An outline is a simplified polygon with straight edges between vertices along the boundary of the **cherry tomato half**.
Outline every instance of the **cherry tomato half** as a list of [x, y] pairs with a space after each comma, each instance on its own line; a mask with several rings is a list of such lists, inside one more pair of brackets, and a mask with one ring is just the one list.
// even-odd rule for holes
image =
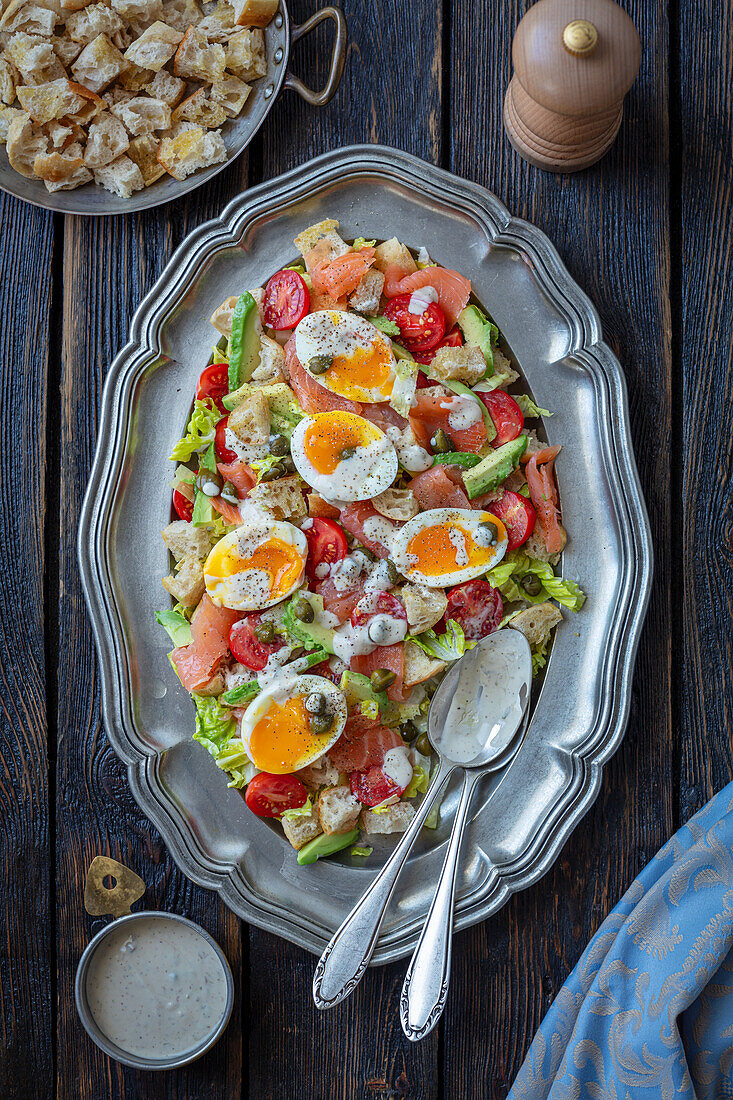
[[443, 309], [436, 303], [430, 303], [422, 314], [411, 313], [408, 308], [412, 294], [406, 293], [397, 296], [389, 301], [385, 309], [385, 315], [399, 327], [402, 340], [407, 348], [413, 353], [435, 348], [443, 338], [446, 328], [446, 318]]
[[285, 643], [280, 637], [276, 636], [272, 642], [262, 642], [255, 633], [255, 629], [262, 621], [262, 614], [255, 612], [246, 615], [231, 627], [229, 635], [229, 647], [236, 660], [250, 670], [256, 672], [262, 671], [266, 667], [269, 657], [282, 648]]
[[211, 399], [222, 412], [226, 411], [221, 400], [229, 392], [228, 371], [228, 363], [211, 364], [211, 365], [204, 369], [200, 376], [196, 391], [196, 400]]
[[180, 490], [174, 488], [172, 503], [175, 511], [179, 518], [189, 522], [192, 520], [193, 512], [193, 501], [188, 499]]
[[308, 544], [308, 556], [306, 566], [307, 577], [312, 581], [319, 579], [317, 572], [317, 567], [322, 564], [332, 564], [345, 558], [348, 552], [348, 544], [343, 530], [339, 524], [330, 519], [318, 517], [313, 519], [312, 524], [304, 531]]
[[[356, 627], [365, 625], [373, 618], [378, 615], [384, 615], [407, 621], [407, 615], [404, 605], [394, 596], [387, 592], [382, 592], [379, 596], [375, 607], [372, 607], [372, 598], [368, 596], [355, 607], [351, 614], [350, 620], [352, 625]], [[365, 609], [361, 604], [366, 604], [369, 610]]]
[[[413, 355], [416, 361], [423, 365], [429, 365], [438, 350], [444, 347], [460, 347], [464, 345], [463, 336], [460, 328], [456, 325], [435, 347], [426, 351], [415, 351], [413, 348]], [[419, 385], [419, 375], [418, 377], [418, 387]], [[428, 385], [433, 384], [428, 381]]]
[[265, 323], [270, 328], [278, 331], [293, 328], [308, 312], [310, 305], [310, 297], [308, 289], [303, 279], [297, 272], [290, 270], [282, 270], [270, 278], [266, 286], [263, 306]]
[[224, 464], [232, 464], [239, 461], [239, 456], [226, 445], [226, 430], [229, 418], [228, 415], [221, 418], [217, 424], [215, 432], [215, 451], [218, 461]]
[[508, 539], [507, 551], [513, 550], [524, 544], [534, 531], [536, 519], [536, 512], [530, 500], [521, 495], [510, 490], [503, 490], [488, 506], [488, 510], [502, 521], [506, 527]]
[[350, 784], [352, 792], [359, 801], [368, 806], [375, 806], [394, 795], [401, 795], [405, 789], [398, 786], [390, 777], [385, 774], [378, 764], [362, 772], [352, 772], [350, 778]]
[[246, 788], [245, 799], [248, 808], [256, 815], [260, 817], [279, 818], [284, 811], [302, 807], [308, 798], [305, 786], [295, 776], [287, 774], [273, 774], [261, 772], [254, 776]]
[[520, 407], [514, 398], [506, 392], [499, 390], [495, 390], [487, 393], [476, 391], [476, 395], [481, 399], [487, 408], [498, 433], [490, 445], [495, 449], [507, 442], [516, 438], [521, 434], [524, 424], [524, 416]]
[[503, 616], [503, 601], [500, 592], [486, 580], [476, 579], [464, 583], [451, 589], [447, 594], [448, 603], [445, 613], [445, 620], [453, 619], [461, 626], [467, 639], [477, 640], [487, 636], [496, 630]]

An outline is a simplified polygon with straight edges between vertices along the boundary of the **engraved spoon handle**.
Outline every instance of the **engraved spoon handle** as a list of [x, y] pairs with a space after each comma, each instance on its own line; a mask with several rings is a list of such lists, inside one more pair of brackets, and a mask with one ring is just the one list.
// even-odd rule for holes
[[320, 1009], [330, 1008], [339, 1003], [355, 989], [367, 967], [376, 945], [382, 921], [398, 878], [423, 824], [449, 775], [456, 766], [441, 759], [437, 773], [424, 797], [410, 826], [374, 881], [331, 939], [316, 967], [313, 983], [313, 995], [316, 1006]]
[[447, 996], [450, 977], [455, 889], [462, 837], [475, 786], [483, 772], [477, 771], [465, 771], [460, 800], [445, 859], [436, 890], [425, 924], [405, 977], [400, 1002], [401, 1021], [404, 1033], [412, 1041], [418, 1041], [432, 1030], [442, 1014]]

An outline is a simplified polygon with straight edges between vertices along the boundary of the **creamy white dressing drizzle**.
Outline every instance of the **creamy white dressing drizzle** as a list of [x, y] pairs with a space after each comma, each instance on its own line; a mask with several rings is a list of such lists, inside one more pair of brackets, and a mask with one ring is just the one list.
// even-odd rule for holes
[[391, 542], [397, 530], [394, 524], [384, 517], [378, 515], [376, 516], [368, 517], [363, 524], [364, 533], [368, 539], [380, 543], [389, 551], [391, 547]]
[[408, 750], [406, 746], [400, 746], [387, 750], [382, 766], [382, 772], [403, 790], [409, 785], [413, 774], [413, 768], [408, 757]]
[[444, 406], [449, 409], [449, 426], [454, 430], [463, 430], [469, 428], [480, 421], [483, 415], [478, 401], [464, 394], [454, 396], [448, 405]]
[[449, 540], [456, 551], [455, 558], [456, 565], [460, 567], [466, 566], [469, 562], [469, 556], [466, 539], [466, 534], [459, 528], [451, 526], [448, 534]]
[[90, 1011], [101, 1032], [113, 1043], [127, 1053], [150, 1059], [169, 1059], [194, 1050], [215, 1030], [224, 1016], [227, 1000], [227, 980], [221, 961], [212, 946], [195, 930], [177, 921], [150, 915], [122, 925], [103, 938], [92, 957], [86, 977], [86, 994]]
[[423, 315], [432, 303], [438, 303], [439, 297], [435, 289], [431, 286], [425, 286], [414, 291], [411, 296], [408, 306], [408, 313], [415, 315]]

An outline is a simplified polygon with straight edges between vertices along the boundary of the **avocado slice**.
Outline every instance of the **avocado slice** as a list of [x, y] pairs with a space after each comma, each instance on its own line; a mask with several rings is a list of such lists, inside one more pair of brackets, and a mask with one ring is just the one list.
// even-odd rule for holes
[[359, 835], [359, 828], [344, 834], [322, 834], [304, 845], [298, 852], [297, 861], [300, 865], [307, 865], [315, 862], [319, 859], [329, 856], [355, 843]]
[[463, 333], [467, 344], [478, 346], [484, 356], [487, 366], [487, 376], [494, 374], [494, 365], [493, 348], [498, 338], [498, 329], [476, 305], [469, 305], [459, 314], [458, 322]]
[[245, 291], [238, 299], [232, 316], [232, 329], [229, 345], [229, 391], [234, 391], [250, 379], [255, 368], [259, 365], [261, 348], [261, 327], [257, 305], [252, 295]]
[[195, 493], [194, 504], [192, 514], [192, 522], [194, 527], [213, 525], [220, 514], [213, 507], [211, 503], [211, 498], [197, 489]]
[[516, 439], [509, 441], [490, 453], [477, 466], [463, 472], [463, 480], [468, 495], [471, 499], [493, 490], [514, 470], [518, 467], [521, 457], [526, 449], [527, 443], [527, 436], [523, 434]]
[[324, 649], [330, 654], [334, 654], [334, 630], [316, 622], [306, 623], [301, 620], [294, 614], [293, 605], [294, 601], [302, 599], [307, 600], [311, 605], [316, 615], [323, 610], [323, 597], [302, 589], [296, 592], [288, 605], [283, 618], [283, 623], [288, 633], [298, 640], [307, 649]]
[[361, 702], [373, 702], [377, 704], [382, 715], [388, 708], [389, 704], [386, 692], [375, 692], [368, 677], [347, 669], [342, 675], [339, 686], [345, 696], [349, 707]]

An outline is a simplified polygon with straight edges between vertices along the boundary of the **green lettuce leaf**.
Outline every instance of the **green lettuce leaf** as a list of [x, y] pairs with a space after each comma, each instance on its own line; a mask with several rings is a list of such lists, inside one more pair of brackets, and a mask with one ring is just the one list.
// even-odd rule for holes
[[396, 375], [389, 403], [400, 415], [406, 418], [409, 416], [416, 390], [418, 370], [418, 363], [412, 359], [403, 359], [397, 358], [395, 368]]
[[194, 454], [204, 452], [214, 440], [216, 426], [221, 417], [221, 413], [211, 400], [207, 398], [202, 401], [196, 401], [188, 423], [186, 435], [176, 444], [170, 456], [171, 461], [188, 462]]
[[[500, 564], [485, 574], [490, 583], [499, 589], [505, 599], [510, 602], [522, 600], [532, 604], [538, 604], [552, 598], [573, 612], [578, 612], [587, 598], [576, 582], [556, 576], [551, 564], [531, 558], [519, 549], [508, 553]], [[529, 595], [519, 583], [528, 573], [538, 577], [542, 585], [540, 591], [533, 596]]]
[[399, 326], [394, 322], [385, 316], [380, 316], [369, 318], [370, 323], [381, 332], [391, 336], [398, 336], [400, 332]]
[[218, 697], [200, 695], [194, 692], [192, 696], [196, 707], [196, 728], [193, 736], [196, 741], [203, 745], [212, 756], [219, 767], [230, 776], [229, 786], [240, 788], [245, 786], [254, 773], [252, 764], [247, 755], [243, 742], [236, 735], [236, 723], [230, 712], [222, 706]]
[[429, 785], [429, 775], [422, 766], [418, 765], [414, 768], [411, 780], [404, 792], [403, 797], [407, 799], [414, 798], [418, 793], [425, 794]]
[[310, 795], [308, 795], [305, 802], [302, 806], [283, 811], [280, 815], [280, 819], [291, 820], [297, 819], [299, 817], [305, 817], [310, 816], [313, 808], [312, 800]]
[[192, 639], [190, 623], [187, 618], [174, 610], [164, 610], [155, 612], [156, 618], [159, 624], [164, 627], [175, 647], [180, 647], [190, 644]]
[[455, 620], [449, 619], [446, 624], [446, 631], [444, 635], [438, 636], [434, 630], [428, 630], [417, 636], [411, 636], [411, 640], [416, 644], [429, 656], [441, 661], [453, 661], [458, 659], [469, 649], [473, 648], [475, 643], [466, 640], [464, 631]]
[[353, 250], [358, 251], [365, 247], [375, 247], [376, 243], [376, 240], [368, 240], [363, 237], [357, 237], [353, 243]]
[[366, 847], [356, 846], [351, 849], [351, 855], [358, 857], [363, 857], [365, 858], [372, 854], [374, 849], [371, 847]]
[[533, 400], [527, 395], [517, 395], [514, 400], [519, 404], [524, 416], [532, 418], [541, 417], [548, 417], [554, 415], [550, 411], [537, 406]]

